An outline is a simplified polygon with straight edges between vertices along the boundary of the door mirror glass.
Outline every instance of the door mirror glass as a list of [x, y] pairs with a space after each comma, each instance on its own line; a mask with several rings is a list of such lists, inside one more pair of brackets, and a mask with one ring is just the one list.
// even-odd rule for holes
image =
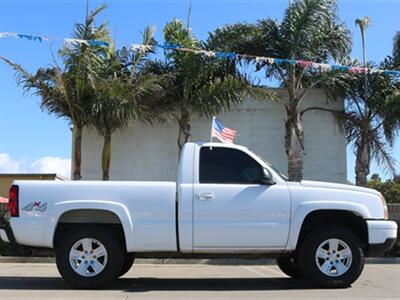
[[264, 167], [261, 179], [261, 183], [267, 185], [274, 185], [276, 182], [273, 177], [269, 170], [265, 168]]

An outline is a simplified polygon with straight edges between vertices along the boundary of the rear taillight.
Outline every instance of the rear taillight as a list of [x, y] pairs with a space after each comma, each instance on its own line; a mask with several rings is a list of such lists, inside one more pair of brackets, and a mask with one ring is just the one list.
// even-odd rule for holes
[[19, 198], [19, 187], [16, 185], [12, 185], [9, 191], [9, 209], [10, 217], [19, 217]]

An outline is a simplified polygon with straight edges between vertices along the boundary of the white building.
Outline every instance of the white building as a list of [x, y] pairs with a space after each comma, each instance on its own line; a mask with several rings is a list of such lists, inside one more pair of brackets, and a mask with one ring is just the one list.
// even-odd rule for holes
[[[110, 180], [167, 180], [172, 181], [177, 178], [178, 148], [177, 143], [178, 126], [174, 123], [168, 123], [153, 127], [144, 126], [140, 124], [134, 123], [126, 129], [115, 133], [112, 137], [112, 153], [110, 173]], [[285, 114], [283, 108], [277, 104], [266, 102], [259, 102], [249, 99], [240, 106], [230, 111], [218, 115], [225, 126], [237, 129], [239, 135], [235, 142], [244, 145], [256, 152], [285, 173], [287, 173], [287, 161], [284, 148], [284, 124]], [[309, 111], [304, 116], [305, 146], [304, 179], [340, 182], [346, 182], [346, 144], [343, 132], [340, 131], [334, 118], [330, 113], [318, 111]], [[102, 175], [101, 166], [101, 156], [103, 140], [95, 130], [87, 129], [83, 133], [82, 156], [82, 178], [88, 180], [101, 179]], [[306, 106], [316, 106], [334, 109], [343, 109], [343, 101], [328, 102], [323, 91], [314, 90], [309, 92], [303, 102]], [[196, 117], [192, 121], [192, 141], [209, 141], [211, 120], [202, 120]], [[278, 90], [282, 95], [286, 95], [286, 91]]]

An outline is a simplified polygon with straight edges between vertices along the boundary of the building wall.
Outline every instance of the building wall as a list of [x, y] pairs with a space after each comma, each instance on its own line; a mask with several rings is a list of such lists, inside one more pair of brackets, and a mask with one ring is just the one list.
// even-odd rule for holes
[[64, 178], [60, 177], [55, 174], [0, 174], [0, 197], [7, 198], [6, 202], [1, 201], [0, 204], [0, 222], [3, 217], [4, 213], [8, 211], [8, 205], [9, 189], [11, 185], [14, 180], [64, 180]]
[[[126, 129], [115, 133], [112, 138], [112, 154], [110, 174], [110, 180], [175, 180], [177, 176], [178, 149], [176, 140], [178, 129], [176, 124], [168, 123], [152, 127], [134, 123]], [[249, 99], [240, 106], [229, 111], [218, 115], [225, 126], [237, 129], [239, 134], [235, 143], [244, 145], [259, 154], [275, 166], [286, 173], [287, 167], [287, 161], [284, 148], [284, 110], [280, 105], [268, 102], [259, 102]], [[346, 143], [343, 135], [338, 128], [333, 116], [328, 112], [310, 111], [305, 114], [304, 119], [305, 141], [305, 150], [304, 179], [323, 180], [338, 182], [346, 182]], [[93, 129], [86, 129], [83, 134], [82, 155], [82, 178], [88, 180], [101, 179], [101, 162], [102, 140]], [[303, 102], [310, 106], [328, 107], [334, 109], [343, 109], [343, 101], [328, 103], [324, 93], [318, 89], [309, 92]], [[211, 120], [203, 120], [196, 117], [192, 120], [192, 141], [209, 141]], [[284, 95], [286, 91], [276, 90]]]
[[8, 198], [9, 190], [13, 181], [16, 180], [64, 180], [66, 179], [56, 174], [22, 174], [24, 173], [19, 174], [15, 174], [9, 173], [11, 174], [0, 174], [0, 197]]

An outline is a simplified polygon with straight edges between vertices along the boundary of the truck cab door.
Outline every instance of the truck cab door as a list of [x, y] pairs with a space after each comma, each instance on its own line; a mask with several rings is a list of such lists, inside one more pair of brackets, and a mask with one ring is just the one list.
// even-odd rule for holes
[[219, 250], [240, 249], [244, 250], [263, 249], [281, 249], [285, 247], [288, 238], [290, 218], [290, 200], [289, 191], [285, 182], [280, 181], [275, 184], [262, 184], [261, 179], [265, 170], [253, 157], [238, 149], [226, 147], [215, 147], [203, 146], [200, 150], [198, 183], [194, 182], [193, 215], [193, 251], [209, 250]]

